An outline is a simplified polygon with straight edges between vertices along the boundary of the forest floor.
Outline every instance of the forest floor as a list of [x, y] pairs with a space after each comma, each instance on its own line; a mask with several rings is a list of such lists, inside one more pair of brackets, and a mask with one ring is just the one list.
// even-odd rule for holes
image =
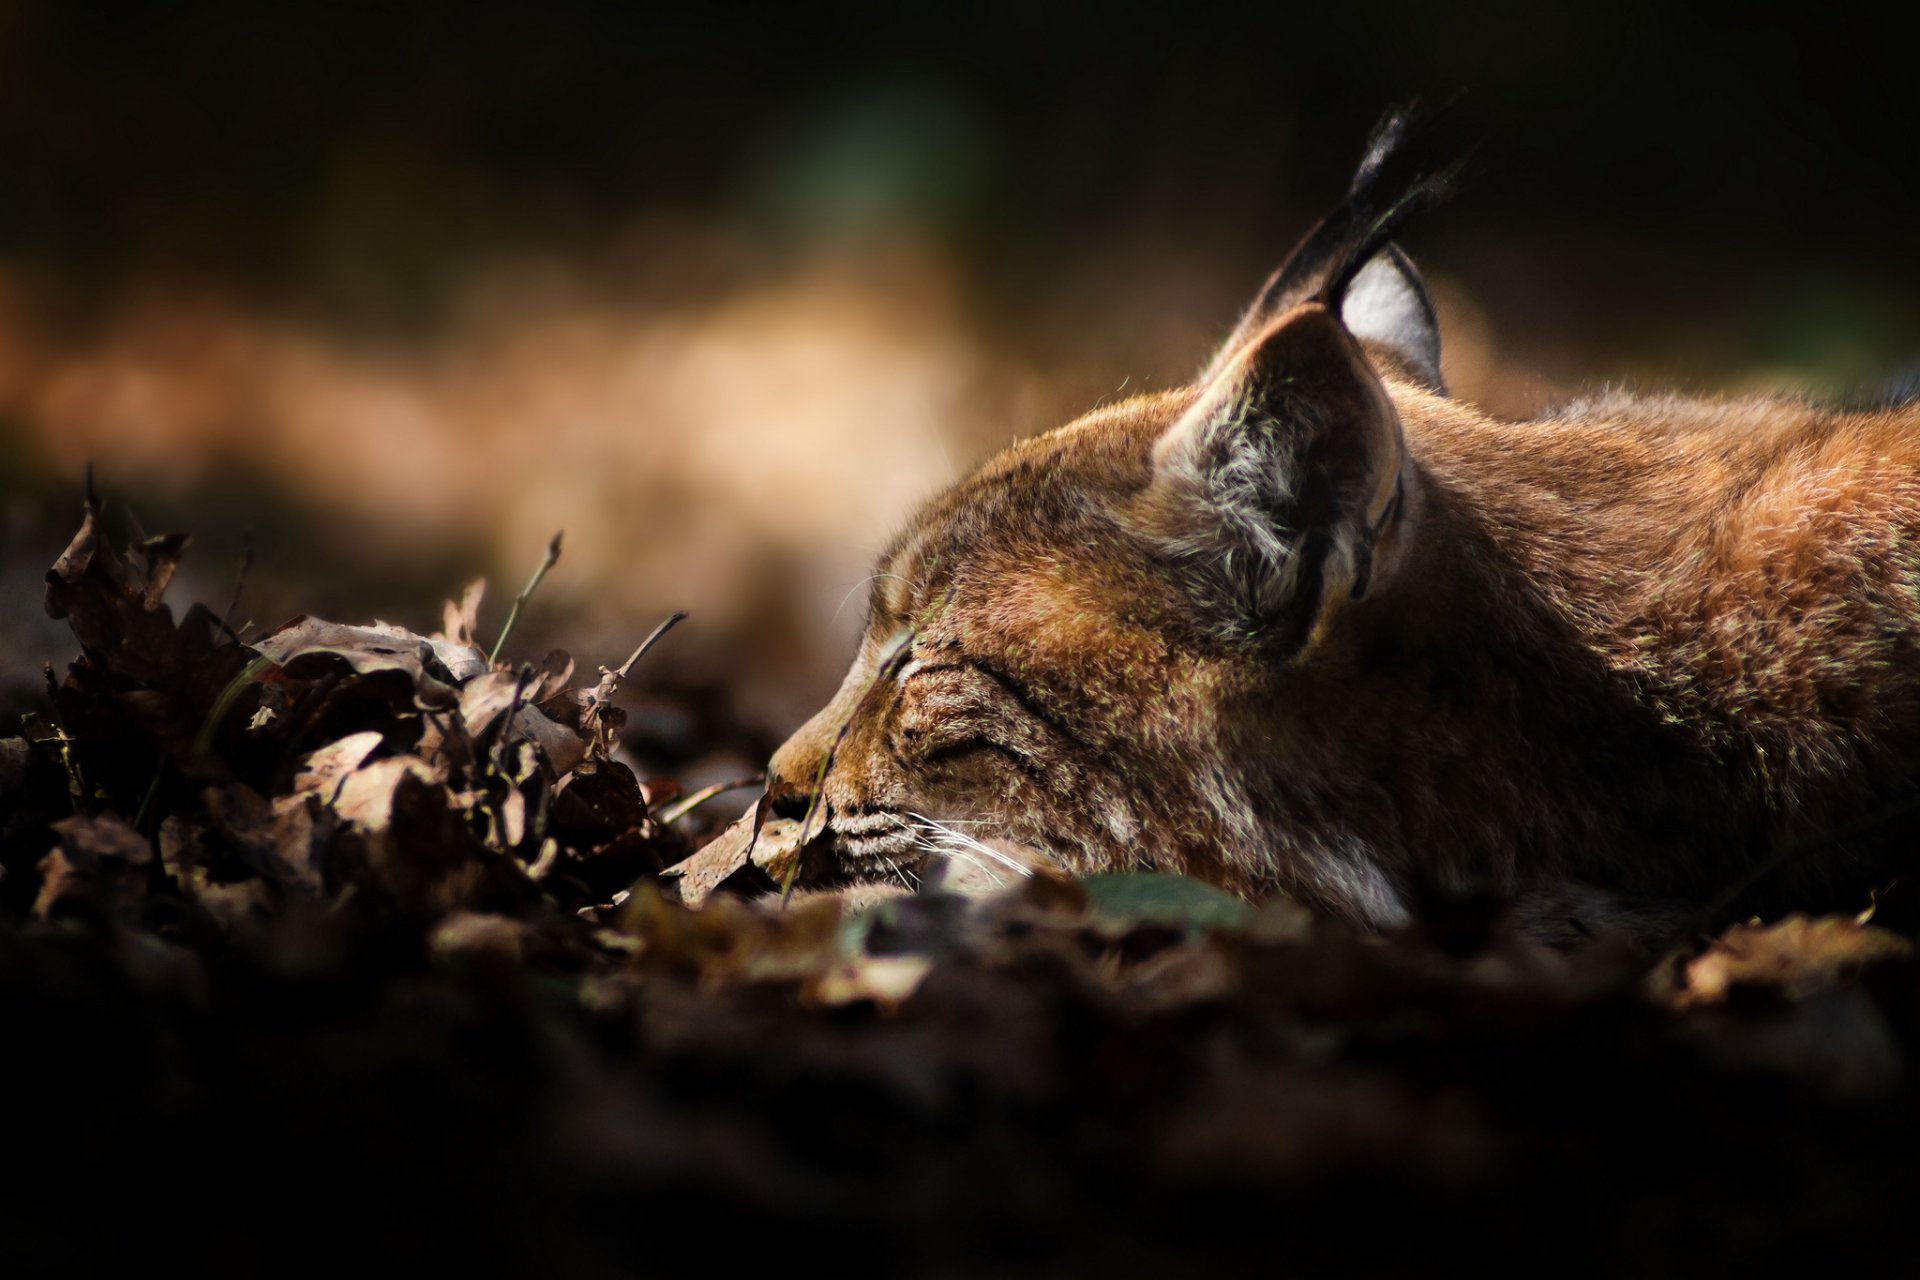
[[696, 911], [672, 872], [708, 835], [701, 799], [622, 763], [621, 669], [583, 676], [565, 654], [499, 661], [480, 644], [477, 590], [449, 605], [437, 634], [301, 619], [245, 641], [203, 606], [177, 619], [162, 599], [186, 539], [109, 536], [91, 499], [83, 528], [47, 577], [45, 608], [71, 626], [80, 652], [0, 756], [0, 1274], [314, 1274], [370, 1264], [392, 1273], [586, 1277], [713, 1272], [821, 1260], [851, 1274], [1409, 1274], [1528, 1265], [1571, 1275], [1689, 1276], [1910, 1261], [1920, 1243], [1915, 1059], [1920, 1050], [1920, 905], [1893, 884], [1860, 915], [1753, 922], [1649, 960], [1603, 942], [1571, 955], [1522, 943], [1489, 905], [1387, 940], [1359, 936], [1278, 901], [1253, 908], [1176, 877], [1033, 878], [994, 898], [909, 895], [859, 907], [828, 894], [780, 900], [781, 867], [740, 866]]

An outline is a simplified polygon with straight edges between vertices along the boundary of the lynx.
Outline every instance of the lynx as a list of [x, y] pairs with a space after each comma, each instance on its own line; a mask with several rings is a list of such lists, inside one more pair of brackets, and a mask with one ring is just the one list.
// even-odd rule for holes
[[1378, 134], [1345, 201], [1285, 260], [1193, 386], [1110, 405], [1008, 449], [919, 510], [876, 564], [864, 641], [837, 696], [774, 755], [761, 814], [807, 820], [836, 875], [855, 880], [932, 867], [943, 853], [1082, 873], [1141, 868], [1185, 873], [1251, 899], [1280, 892], [1367, 930], [1396, 930], [1436, 902], [1498, 894], [1537, 937], [1568, 940], [1608, 927], [1655, 932], [1710, 905], [1798, 904], [1863, 889], [1898, 850], [1884, 823], [1914, 797], [1920, 740], [1920, 409], [1835, 412], [1790, 399], [1702, 400], [1601, 396], [1535, 421], [1500, 421], [1445, 393], [1435, 312], [1419, 274], [1391, 239], [1439, 183], [1391, 184], [1399, 126]]

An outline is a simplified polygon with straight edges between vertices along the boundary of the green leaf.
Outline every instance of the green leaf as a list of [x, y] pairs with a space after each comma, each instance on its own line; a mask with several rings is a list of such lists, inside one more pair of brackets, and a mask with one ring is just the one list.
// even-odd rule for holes
[[1251, 906], [1222, 890], [1185, 876], [1167, 873], [1102, 873], [1081, 878], [1079, 882], [1086, 893], [1093, 916], [1120, 924], [1157, 923], [1192, 931], [1233, 930], [1243, 926], [1252, 914]]

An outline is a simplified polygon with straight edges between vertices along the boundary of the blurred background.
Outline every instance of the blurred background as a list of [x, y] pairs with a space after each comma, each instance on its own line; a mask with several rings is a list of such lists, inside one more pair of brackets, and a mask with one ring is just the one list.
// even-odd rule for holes
[[648, 765], [697, 782], [749, 769], [836, 684], [860, 619], [863, 568], [910, 506], [1006, 440], [1056, 425], [1102, 399], [1184, 382], [1306, 224], [1338, 195], [1370, 125], [1390, 103], [1449, 104], [1435, 138], [1474, 157], [1461, 194], [1406, 237], [1439, 296], [1454, 388], [1501, 414], [1524, 414], [1604, 382], [1871, 398], [1920, 368], [1915, 127], [1920, 118], [1910, 33], [1822, 8], [1816, 17], [1729, 20], [1667, 4], [1446, 6], [1406, 3], [1224, 7], [713, 5], [678, 10], [624, 3], [0, 1], [0, 643], [13, 701], [38, 686], [40, 662], [71, 657], [71, 639], [41, 616], [37, 582], [76, 524], [83, 465], [146, 526], [190, 529], [196, 542], [173, 598], [225, 605], [252, 548], [237, 618], [263, 628], [298, 612], [432, 628], [442, 599], [484, 573], [492, 628], [557, 528], [568, 540], [513, 648], [614, 665], [670, 609], [694, 615], [639, 673], [633, 747]]

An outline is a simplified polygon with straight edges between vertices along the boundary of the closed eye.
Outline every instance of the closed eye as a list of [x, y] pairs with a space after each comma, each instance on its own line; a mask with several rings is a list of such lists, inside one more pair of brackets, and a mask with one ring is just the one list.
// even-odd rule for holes
[[938, 765], [985, 753], [997, 754], [1020, 766], [1031, 767], [1031, 762], [1028, 756], [1012, 747], [981, 735], [974, 735], [931, 747], [919, 755], [917, 762], [923, 766]]
[[1036, 760], [1017, 748], [983, 734], [971, 734], [938, 743], [919, 752], [905, 753], [895, 747], [895, 755], [902, 765], [921, 770], [934, 771], [960, 768], [968, 763], [997, 759], [1014, 770], [1044, 785], [1049, 781], [1047, 770]]
[[1029, 712], [1029, 701], [1008, 688], [1006, 683], [974, 662], [919, 658], [905, 666], [900, 675], [902, 721], [896, 723], [891, 748], [901, 764], [933, 770], [985, 756], [995, 756], [1031, 776], [1044, 779], [1045, 771], [1021, 745], [1044, 721]]
[[1043, 707], [1026, 687], [997, 665], [977, 658], [969, 658], [957, 661], [921, 660], [917, 658], [903, 666], [899, 677], [902, 689], [920, 677], [949, 672], [966, 672], [985, 678], [1024, 713], [1069, 741], [1080, 742], [1079, 737], [1058, 717]]

